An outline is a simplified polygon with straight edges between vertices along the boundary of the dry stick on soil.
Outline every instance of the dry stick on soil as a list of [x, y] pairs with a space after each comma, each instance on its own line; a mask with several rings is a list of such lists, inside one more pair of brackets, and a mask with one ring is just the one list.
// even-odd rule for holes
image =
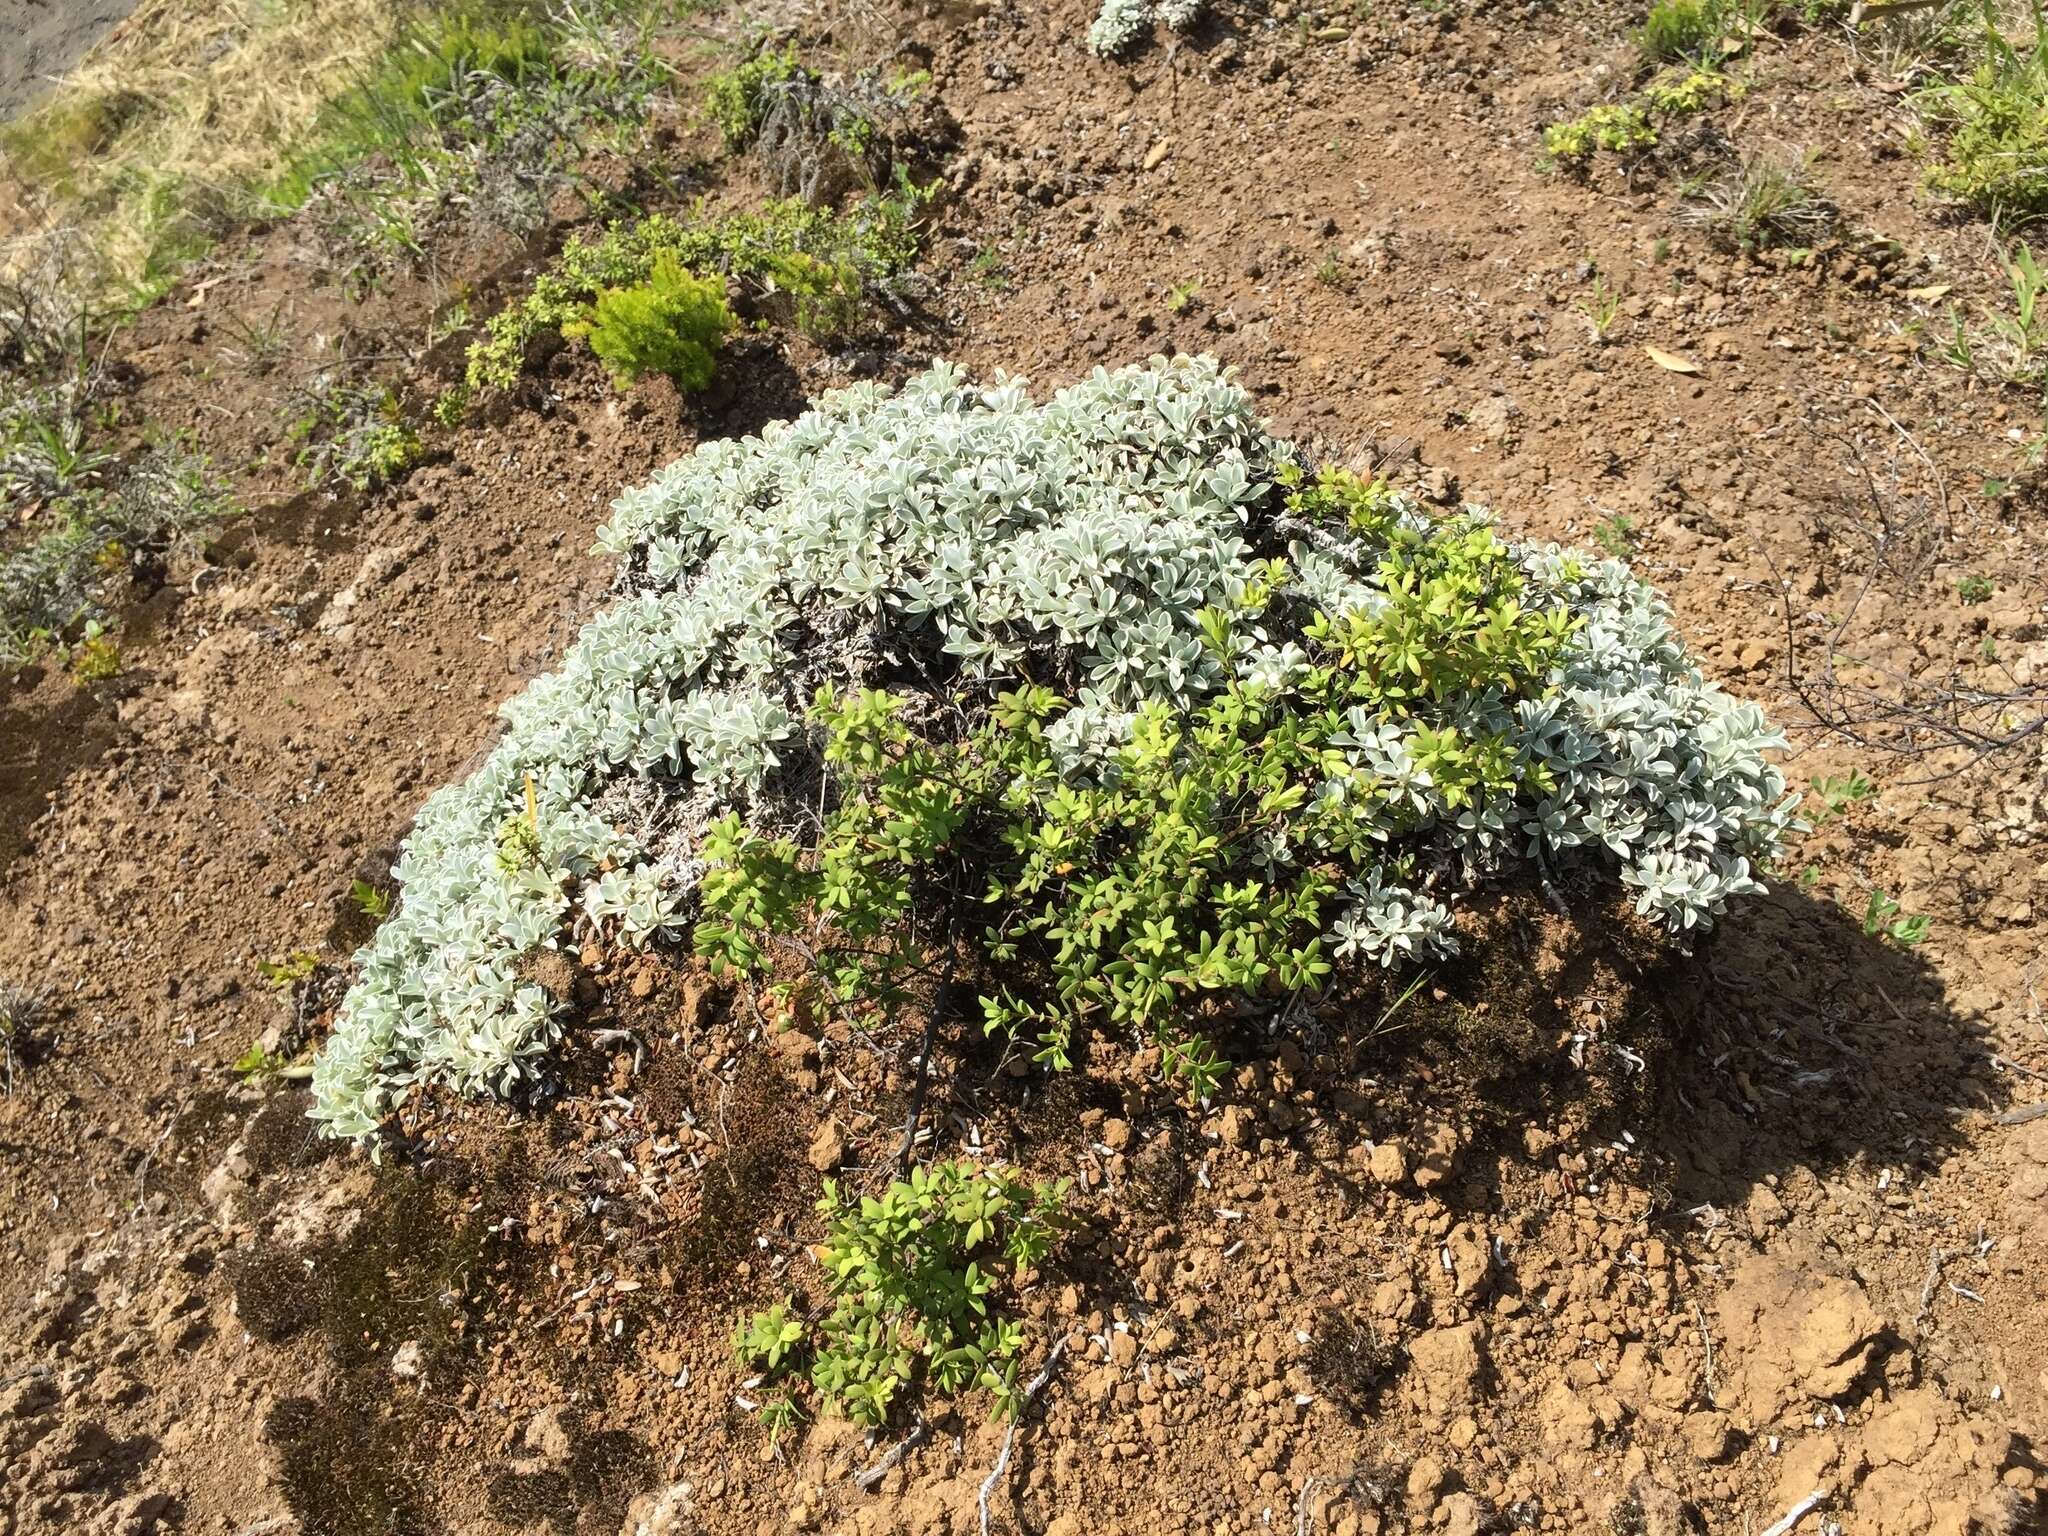
[[1364, 1478], [1364, 1469], [1354, 1467], [1351, 1471], [1336, 1477], [1310, 1477], [1304, 1485], [1296, 1501], [1296, 1536], [1309, 1536], [1314, 1522], [1311, 1507], [1313, 1496], [1318, 1489], [1326, 1487], [1332, 1489], [1332, 1498], [1356, 1486]]
[[863, 1491], [870, 1491], [896, 1466], [900, 1463], [910, 1450], [929, 1434], [929, 1423], [920, 1415], [904, 1439], [891, 1448], [874, 1466], [855, 1475], [852, 1482]]
[[1760, 1534], [1760, 1536], [1788, 1536], [1806, 1515], [1825, 1502], [1831, 1493], [1825, 1486], [1816, 1489], [1792, 1507], [1786, 1514]]
[[1043, 1368], [1025, 1387], [1022, 1401], [1006, 1430], [1002, 1446], [994, 1468], [980, 1486], [977, 1498], [980, 1536], [989, 1536], [989, 1497], [1008, 1467], [1019, 1425], [1037, 1395], [1049, 1382], [1067, 1348], [1069, 1333], [1064, 1332], [1053, 1347]]
[[1713, 1346], [1710, 1332], [1700, 1305], [1695, 1299], [1693, 1308], [1696, 1324], [1699, 1331], [1703, 1347], [1703, 1374], [1707, 1398], [1710, 1408], [1717, 1407]]
[[1935, 1246], [1930, 1249], [1930, 1266], [1924, 1281], [1917, 1309], [1912, 1321], [1916, 1336], [1920, 1334], [1922, 1321], [1930, 1309], [1945, 1258], [1940, 1248]]
[[946, 971], [927, 1014], [918, 1062], [918, 1073], [897, 1159], [900, 1173], [907, 1175], [914, 1157], [917, 1135], [929, 1084], [932, 1054], [936, 1047], [938, 1030], [941, 1019], [953, 1003], [955, 991], [955, 962], [953, 954], [951, 928], [949, 923], [945, 940], [949, 956]]
[[2013, 1126], [2025, 1124], [2048, 1115], [2048, 1101], [1998, 1115], [1995, 1123], [2008, 1126]]

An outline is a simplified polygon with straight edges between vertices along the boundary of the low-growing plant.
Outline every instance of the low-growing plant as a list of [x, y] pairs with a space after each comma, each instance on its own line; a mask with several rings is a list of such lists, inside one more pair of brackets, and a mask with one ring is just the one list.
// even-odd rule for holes
[[389, 916], [392, 905], [391, 895], [365, 879], [358, 878], [351, 883], [350, 898], [360, 913], [374, 921], [380, 922]]
[[594, 353], [607, 365], [617, 386], [625, 388], [648, 374], [665, 375], [686, 393], [705, 390], [715, 374], [717, 352], [738, 324], [726, 302], [724, 279], [697, 276], [683, 270], [671, 253], [658, 256], [645, 281], [632, 286], [602, 290], [588, 315], [563, 327], [564, 336], [587, 339]]
[[1851, 806], [1874, 798], [1876, 789], [1872, 781], [1859, 772], [1854, 771], [1837, 777], [1820, 777], [1811, 781], [1811, 791], [1822, 807], [1811, 818], [1815, 826], [1843, 813]]
[[1635, 541], [1635, 521], [1625, 514], [1615, 513], [1608, 516], [1594, 527], [1594, 539], [1611, 559], [1625, 560], [1633, 553]]
[[318, 969], [318, 955], [311, 951], [297, 950], [285, 955], [257, 961], [256, 968], [270, 986], [281, 991], [288, 991], [312, 977]]
[[1118, 59], [1129, 53], [1139, 40], [1149, 34], [1156, 19], [1178, 34], [1194, 30], [1208, 10], [1208, 0], [1104, 0], [1098, 15], [1089, 28], [1086, 41], [1092, 51], [1105, 59]]
[[884, 1424], [899, 1398], [925, 1389], [949, 1396], [973, 1389], [988, 1392], [994, 1416], [1012, 1419], [1024, 1403], [1018, 1381], [1025, 1331], [999, 1306], [1000, 1266], [1024, 1272], [1052, 1249], [1070, 1180], [1032, 1185], [1000, 1170], [962, 1160], [916, 1167], [879, 1197], [855, 1196], [828, 1178], [818, 1206], [830, 1229], [817, 1254], [830, 1311], [810, 1324], [785, 1302], [737, 1327], [732, 1343], [743, 1368], [759, 1371], [773, 1396], [761, 1412], [775, 1434], [798, 1419], [797, 1392], [812, 1397], [822, 1410], [870, 1427]]
[[2016, 245], [2007, 264], [2010, 308], [1983, 308], [1973, 321], [1958, 306], [1949, 307], [1950, 336], [1941, 349], [1944, 359], [1962, 370], [1999, 385], [2007, 384], [2048, 389], [2048, 274], [2044, 274], [2030, 246]]
[[1720, 57], [1728, 21], [1728, 7], [1719, 0], [1656, 0], [1634, 35], [1634, 42], [1648, 60], [1659, 65], [1680, 62], [1704, 63]]
[[1547, 155], [1560, 163], [1576, 166], [1584, 164], [1598, 151], [1617, 152], [1653, 148], [1660, 140], [1645, 108], [1634, 101], [1596, 105], [1578, 118], [1545, 128], [1542, 141]]
[[1921, 914], [1903, 915], [1900, 903], [1881, 888], [1874, 888], [1869, 892], [1862, 920], [1862, 930], [1867, 937], [1886, 937], [1903, 946], [1911, 947], [1923, 942], [1929, 932], [1930, 918]]
[[1739, 97], [1743, 92], [1741, 82], [1718, 70], [1677, 64], [1660, 70], [1642, 86], [1642, 99], [1654, 111], [1670, 116], [1690, 115]]
[[192, 546], [227, 514], [224, 498], [201, 462], [173, 444], [155, 446], [126, 467], [109, 490], [89, 487], [58, 504], [45, 531], [0, 559], [0, 666], [20, 667], [52, 645], [64, 645], [97, 623], [88, 640], [101, 642], [91, 670], [118, 663], [118, 652], [105, 637], [106, 599], [118, 579], [159, 566], [174, 550]]
[[1596, 272], [1589, 292], [1575, 306], [1591, 327], [1597, 340], [1604, 342], [1619, 317], [1621, 301], [1620, 294], [1606, 283], [1605, 278]]
[[1914, 106], [1946, 134], [1945, 154], [1928, 173], [1928, 183], [2003, 223], [2021, 223], [2048, 215], [2048, 26], [2039, 0], [2034, 0], [2030, 39], [2019, 44], [2007, 37], [1987, 2], [1979, 63], [1968, 79], [1941, 83], [1916, 93]]
[[1978, 605], [1987, 601], [1995, 594], [1995, 587], [1990, 579], [1980, 574], [1969, 574], [1959, 579], [1956, 584], [1956, 590], [1959, 601], [1966, 605]]
[[4, 1057], [6, 1094], [12, 1097], [17, 1066], [31, 1061], [32, 1055], [39, 1047], [39, 1037], [48, 1021], [50, 1010], [47, 992], [22, 987], [9, 982], [0, 982], [0, 1057]]
[[[1747, 892], [1793, 819], [1761, 715], [1707, 686], [1653, 594], [1618, 564], [1501, 539], [1477, 511], [1432, 516], [1385, 484], [1303, 466], [1210, 359], [1099, 373], [1038, 407], [1015, 382], [977, 388], [942, 364], [893, 394], [863, 384], [754, 439], [710, 444], [619, 501], [601, 544], [629, 561], [630, 595], [592, 623], [555, 673], [508, 705], [506, 733], [478, 773], [425, 806], [396, 868], [406, 899], [365, 950], [315, 1074], [315, 1115], [331, 1132], [362, 1137], [413, 1083], [505, 1091], [539, 1073], [559, 1015], [520, 961], [570, 927], [644, 945], [695, 920], [701, 947], [780, 982], [816, 977], [882, 1029], [921, 955], [958, 961], [975, 1018], [1052, 1066], [1080, 1059], [1080, 1036], [1164, 1048], [1163, 1064], [1198, 1093], [1217, 1070], [1202, 1016], [1282, 1015], [1332, 982], [1377, 988], [1383, 971], [1454, 949], [1453, 905], [1468, 887], [1521, 879], [1623, 892], [1675, 936], [1702, 930]], [[606, 807], [650, 793], [671, 806], [658, 819]], [[501, 831], [523, 817], [528, 849], [502, 862]]]
[[771, 201], [758, 213], [712, 218], [699, 209], [683, 220], [659, 213], [637, 221], [617, 221], [594, 240], [576, 236], [536, 279], [531, 293], [487, 321], [484, 336], [469, 347], [463, 396], [450, 405], [451, 414], [465, 407], [470, 396], [511, 388], [519, 376], [529, 346], [537, 338], [583, 320], [599, 293], [646, 283], [658, 262], [667, 257], [679, 271], [729, 280], [748, 301], [788, 299], [795, 322], [821, 337], [849, 330], [868, 307], [869, 298], [915, 258], [920, 193], [901, 187], [888, 195], [868, 197], [844, 213], [816, 209], [796, 200]]
[[416, 430], [406, 421], [397, 396], [388, 386], [324, 375], [295, 393], [298, 413], [288, 427], [288, 436], [300, 445], [294, 459], [312, 488], [323, 488], [338, 481], [360, 492], [369, 492], [403, 477], [420, 459], [424, 446]]
[[793, 47], [767, 50], [726, 71], [714, 75], [706, 85], [707, 109], [729, 148], [738, 149], [750, 143], [768, 113], [770, 89], [793, 79], [816, 79], [815, 74], [799, 62]]

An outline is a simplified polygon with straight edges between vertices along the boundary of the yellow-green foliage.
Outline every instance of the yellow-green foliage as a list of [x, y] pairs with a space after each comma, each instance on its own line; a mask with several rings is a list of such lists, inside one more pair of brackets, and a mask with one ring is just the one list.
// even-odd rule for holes
[[564, 327], [564, 335], [588, 338], [593, 351], [607, 364], [621, 388], [649, 374], [665, 374], [686, 392], [702, 390], [710, 384], [716, 370], [716, 353], [738, 323], [726, 302], [722, 278], [699, 277], [683, 269], [671, 253], [658, 256], [647, 279], [635, 286], [603, 290], [588, 316]]
[[639, 221], [615, 223], [594, 240], [576, 236], [537, 279], [530, 295], [487, 321], [484, 338], [470, 345], [465, 388], [468, 392], [508, 389], [518, 377], [529, 341], [581, 319], [597, 293], [644, 282], [664, 255], [684, 270], [730, 278], [748, 293], [789, 298], [796, 323], [813, 334], [836, 334], [858, 322], [868, 283], [905, 267], [915, 255], [914, 196], [872, 197], [842, 215], [813, 208], [797, 200], [771, 202], [758, 213], [708, 219], [700, 209], [685, 220], [659, 213]]
[[1658, 112], [1674, 116], [1692, 114], [1740, 96], [1743, 88], [1739, 82], [1718, 71], [1679, 65], [1660, 70], [1644, 86], [1642, 96], [1649, 107]]
[[1576, 163], [1587, 159], [1597, 150], [1617, 151], [1655, 146], [1659, 138], [1645, 108], [1634, 101], [1598, 105], [1577, 119], [1547, 127], [1543, 139], [1545, 151], [1557, 160]]
[[1994, 29], [1986, 26], [1986, 58], [1969, 80], [1931, 88], [1916, 98], [1921, 111], [1950, 129], [1946, 158], [1929, 172], [1929, 185], [1960, 198], [1992, 216], [2016, 223], [2048, 215], [2048, 30], [2036, 8], [2036, 37], [2026, 49], [2016, 48]]

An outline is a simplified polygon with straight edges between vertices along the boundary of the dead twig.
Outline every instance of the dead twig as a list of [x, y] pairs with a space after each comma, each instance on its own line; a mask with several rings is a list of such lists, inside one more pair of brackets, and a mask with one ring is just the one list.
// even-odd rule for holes
[[871, 1491], [895, 1467], [900, 1463], [910, 1450], [923, 1441], [929, 1434], [929, 1423], [920, 1415], [905, 1438], [894, 1446], [872, 1467], [855, 1475], [852, 1482], [863, 1491]]
[[1786, 1514], [1761, 1533], [1760, 1536], [1788, 1536], [1805, 1517], [1830, 1498], [1830, 1489], [1821, 1486], [1795, 1504]]
[[980, 1536], [989, 1536], [989, 1498], [1008, 1468], [1019, 1425], [1037, 1395], [1049, 1382], [1066, 1350], [1070, 1334], [1064, 1333], [1054, 1345], [1044, 1366], [1026, 1385], [1021, 1402], [1007, 1429], [998, 1458], [992, 1471], [979, 1487], [977, 1498]]
[[1923, 1284], [1917, 1309], [1912, 1321], [1916, 1336], [1920, 1331], [1920, 1325], [1931, 1307], [1945, 1257], [1941, 1249], [1937, 1246], [1930, 1249], [1930, 1265]]

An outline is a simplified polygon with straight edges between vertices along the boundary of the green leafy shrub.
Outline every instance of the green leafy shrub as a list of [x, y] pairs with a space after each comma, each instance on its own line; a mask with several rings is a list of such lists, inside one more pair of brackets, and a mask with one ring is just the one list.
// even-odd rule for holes
[[1577, 165], [1589, 159], [1597, 150], [1616, 151], [1655, 147], [1659, 137], [1645, 109], [1635, 102], [1600, 104], [1576, 119], [1547, 127], [1542, 138], [1546, 153], [1558, 161]]
[[707, 86], [707, 109], [729, 148], [741, 148], [751, 141], [767, 113], [771, 88], [793, 80], [815, 80], [815, 74], [798, 61], [793, 47], [779, 51], [769, 50], [712, 77]]
[[1720, 56], [1722, 40], [1728, 23], [1727, 6], [1720, 0], [1657, 0], [1633, 36], [1638, 48], [1654, 63], [1689, 61], [1710, 62]]
[[622, 388], [649, 374], [666, 375], [684, 392], [702, 391], [715, 375], [717, 352], [737, 324], [726, 302], [723, 278], [700, 278], [682, 269], [671, 253], [659, 256], [645, 281], [630, 287], [606, 289], [599, 295], [588, 317], [564, 326], [565, 336], [585, 338]]
[[1946, 156], [1928, 174], [1929, 184], [2002, 221], [2017, 223], [2048, 215], [2048, 28], [2038, 2], [2034, 9], [2034, 36], [2025, 47], [2015, 47], [1986, 15], [1984, 59], [1969, 79], [1924, 89], [1914, 99], [1919, 111], [1947, 130]]
[[776, 1396], [763, 1407], [763, 1419], [778, 1431], [796, 1421], [799, 1372], [822, 1409], [871, 1427], [885, 1423], [899, 1395], [926, 1387], [949, 1396], [975, 1387], [989, 1393], [996, 1416], [1013, 1417], [1023, 1402], [1017, 1379], [1023, 1342], [1023, 1327], [997, 1308], [997, 1264], [1027, 1269], [1050, 1252], [1069, 1182], [1029, 1185], [1003, 1172], [964, 1160], [915, 1168], [878, 1198], [853, 1196], [828, 1179], [817, 1208], [831, 1226], [818, 1256], [832, 1309], [812, 1328], [796, 1317], [787, 1303], [755, 1315], [734, 1331], [734, 1350], [743, 1367], [763, 1372]]
[[852, 327], [866, 310], [868, 290], [908, 265], [916, 255], [915, 196], [870, 197], [842, 215], [793, 200], [772, 201], [759, 212], [710, 219], [699, 210], [684, 221], [659, 213], [637, 221], [616, 221], [594, 240], [576, 236], [535, 282], [532, 292], [487, 321], [484, 336], [469, 346], [465, 388], [470, 394], [510, 388], [520, 375], [527, 347], [538, 337], [581, 320], [598, 293], [644, 283], [664, 256], [684, 271], [725, 277], [755, 299], [783, 294], [792, 300], [795, 321], [814, 334], [831, 335]]
[[[1792, 818], [1762, 714], [1708, 686], [1669, 626], [1668, 609], [1621, 564], [1502, 539], [1475, 509], [1435, 518], [1385, 485], [1306, 470], [1211, 359], [1097, 373], [1039, 406], [1014, 381], [979, 388], [941, 364], [895, 393], [859, 385], [747, 441], [710, 443], [619, 500], [600, 544], [628, 561], [628, 594], [506, 710], [507, 729], [482, 768], [423, 808], [396, 870], [405, 898], [366, 949], [314, 1077], [316, 1117], [333, 1133], [363, 1137], [415, 1082], [506, 1092], [540, 1073], [559, 1015], [521, 960], [574, 925], [637, 946], [698, 922], [698, 942], [725, 963], [830, 982], [881, 1026], [920, 951], [959, 959], [986, 1024], [1056, 1064], [1083, 1028], [1114, 1043], [1158, 1041], [1185, 1083], [1214, 1080], [1204, 1015], [1288, 1017], [1331, 984], [1378, 988], [1385, 970], [1455, 951], [1453, 907], [1469, 889], [1512, 882], [1623, 893], [1674, 936], [1700, 932], [1749, 892]], [[532, 856], [500, 863], [500, 829], [524, 814]]]

